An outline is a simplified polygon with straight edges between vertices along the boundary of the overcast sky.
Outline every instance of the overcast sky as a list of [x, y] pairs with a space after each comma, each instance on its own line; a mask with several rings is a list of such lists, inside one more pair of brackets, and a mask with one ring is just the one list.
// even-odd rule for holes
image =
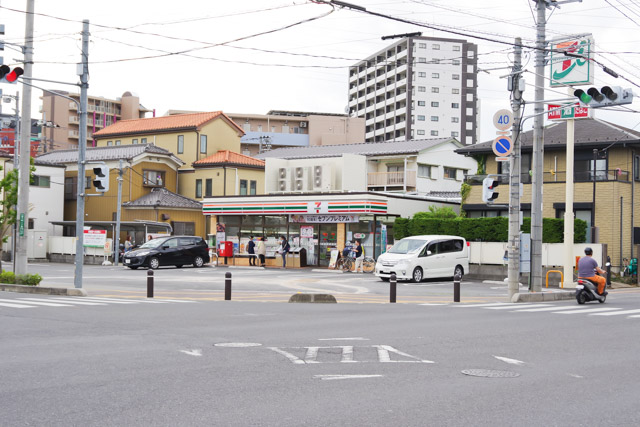
[[[351, 0], [371, 11], [440, 26], [467, 36], [424, 28], [362, 13], [301, 0], [181, 0], [112, 0], [105, 2], [86, 0], [36, 1], [34, 77], [74, 83], [78, 81], [75, 63], [80, 61], [82, 18], [91, 21], [90, 68], [90, 95], [116, 98], [127, 90], [137, 94], [143, 105], [162, 115], [169, 109], [178, 109], [263, 114], [272, 109], [343, 113], [347, 104], [348, 66], [390, 44], [380, 38], [385, 35], [419, 31], [425, 36], [465, 39], [478, 45], [480, 73], [479, 85], [481, 141], [494, 138], [492, 116], [497, 109], [510, 107], [504, 76], [512, 60], [511, 47], [495, 41], [510, 42], [519, 35], [526, 45], [534, 45], [535, 31], [531, 0]], [[596, 44], [596, 58], [636, 84], [640, 84], [640, 50], [637, 46], [640, 35], [640, 0], [587, 0], [563, 5], [552, 13], [548, 25], [548, 38], [587, 32], [593, 33]], [[0, 22], [5, 24], [5, 42], [23, 44], [26, 0], [0, 0]], [[640, 115], [633, 112], [597, 111], [597, 117], [640, 130]], [[639, 89], [627, 81], [611, 78], [596, 67], [595, 85], [612, 84]], [[4, 64], [17, 64], [22, 55], [8, 45], [4, 52]], [[528, 71], [533, 71], [533, 53], [525, 48], [524, 62]], [[566, 89], [547, 91], [546, 99], [565, 97]], [[76, 87], [41, 83], [46, 88], [79, 91]], [[14, 93], [19, 86], [2, 84], [3, 93]], [[34, 115], [38, 110], [40, 91], [34, 89]], [[524, 99], [533, 100], [533, 87], [528, 85]], [[534, 83], [534, 75], [529, 73], [524, 75], [529, 85]], [[639, 110], [640, 101], [630, 107]], [[494, 41], [476, 39], [473, 35]]]

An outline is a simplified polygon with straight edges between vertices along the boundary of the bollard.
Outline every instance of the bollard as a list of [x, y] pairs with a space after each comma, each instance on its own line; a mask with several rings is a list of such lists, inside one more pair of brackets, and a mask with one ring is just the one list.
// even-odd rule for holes
[[395, 273], [392, 273], [390, 277], [390, 303], [396, 303], [396, 293], [397, 281], [397, 277]]
[[149, 269], [147, 273], [147, 298], [153, 298], [154, 296], [154, 271], [150, 269]]
[[231, 279], [232, 275], [231, 272], [226, 272], [225, 275], [225, 300], [229, 301], [230, 299], [231, 301]]
[[607, 256], [606, 269], [606, 286], [604, 287], [608, 287], [611, 288], [611, 261], [610, 256]]
[[454, 277], [453, 281], [454, 291], [454, 302], [460, 302], [460, 291], [461, 275], [457, 274]]

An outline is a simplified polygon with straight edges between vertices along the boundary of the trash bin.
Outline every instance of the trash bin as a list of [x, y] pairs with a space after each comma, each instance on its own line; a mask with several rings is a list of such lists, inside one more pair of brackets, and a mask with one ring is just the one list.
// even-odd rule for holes
[[297, 258], [295, 257], [293, 252], [294, 248], [293, 248], [287, 253], [286, 258], [286, 263], [287, 267], [299, 267], [299, 265], [295, 265], [295, 260], [300, 258]]

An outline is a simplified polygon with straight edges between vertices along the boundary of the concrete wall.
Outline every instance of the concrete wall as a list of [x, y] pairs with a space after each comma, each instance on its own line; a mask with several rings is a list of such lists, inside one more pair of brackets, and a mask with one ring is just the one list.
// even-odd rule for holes
[[309, 146], [326, 145], [333, 145], [346, 144], [363, 143], [365, 139], [365, 118], [356, 118], [345, 116], [331, 116], [311, 115], [308, 117], [309, 123]]
[[[210, 168], [199, 168], [192, 171], [187, 171], [179, 173], [179, 190], [181, 195], [196, 200], [201, 200], [205, 197], [206, 185], [206, 179], [212, 179], [212, 196], [235, 195], [240, 195], [240, 180], [247, 180], [247, 195], [249, 195], [250, 187], [250, 181], [256, 181], [256, 194], [264, 194], [265, 182], [265, 174], [263, 169], [227, 167], [225, 179], [225, 168], [221, 167], [212, 167]], [[202, 198], [196, 198], [196, 180], [202, 180]]]
[[[507, 250], [507, 242], [470, 242], [470, 263], [481, 265], [505, 265], [508, 263], [504, 259], [504, 255]], [[563, 267], [564, 249], [564, 244], [559, 243], [553, 244], [544, 243], [542, 249], [542, 265], [546, 267]], [[573, 259], [577, 256], [584, 256], [584, 249], [590, 246], [593, 250], [593, 256], [601, 267], [604, 265], [605, 247], [601, 244], [573, 244]]]
[[[433, 191], [459, 191], [464, 179], [464, 173], [475, 173], [477, 169], [477, 163], [473, 158], [460, 155], [453, 152], [457, 147], [451, 143], [445, 143], [419, 153], [415, 163], [414, 170], [418, 169], [418, 164], [430, 165], [432, 173], [431, 178], [417, 176], [416, 184], [418, 193], [427, 193]], [[444, 167], [456, 168], [458, 172], [455, 179], [450, 179], [444, 178]]]
[[450, 207], [458, 214], [461, 207], [457, 204], [445, 203], [425, 200], [413, 199], [407, 199], [390, 197], [388, 201], [388, 212], [401, 213], [402, 217], [411, 218], [416, 213], [429, 211], [429, 206], [435, 206], [436, 208], [445, 207]]

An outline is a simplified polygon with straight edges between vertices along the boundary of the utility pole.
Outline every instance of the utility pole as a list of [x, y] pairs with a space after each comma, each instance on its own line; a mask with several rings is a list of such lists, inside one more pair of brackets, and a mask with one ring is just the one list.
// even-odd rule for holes
[[[19, 274], [27, 274], [27, 269], [28, 217], [29, 195], [31, 119], [31, 104], [32, 90], [30, 86], [23, 84], [22, 91], [22, 113], [20, 147], [20, 160], [18, 170], [18, 192], [17, 211], [18, 231], [16, 241], [16, 259], [14, 273]], [[29, 81], [32, 76], [33, 52], [34, 14], [35, 0], [27, 0], [25, 35], [23, 78]]]
[[509, 218], [509, 223], [508, 272], [508, 287], [509, 301], [519, 290], [520, 256], [520, 194], [521, 160], [521, 145], [519, 140], [521, 113], [522, 95], [519, 85], [522, 69], [522, 41], [519, 37], [515, 39], [514, 54], [514, 62], [510, 79], [512, 86], [512, 95], [513, 125], [512, 130], [513, 152], [510, 164]]
[[118, 182], [117, 206], [115, 235], [113, 239], [115, 251], [114, 264], [117, 266], [119, 262], [119, 240], [120, 234], [121, 212], [122, 189], [123, 175], [123, 161], [121, 158], [119, 161], [119, 168], [117, 181]]
[[535, 79], [533, 141], [532, 176], [531, 232], [531, 291], [536, 292], [542, 291], [542, 246], [543, 180], [544, 139], [543, 131], [544, 119], [543, 115], [544, 107], [543, 101], [544, 97], [544, 85], [545, 51], [546, 43], [545, 39], [546, 23], [546, 13], [545, 9], [549, 0], [536, 0], [537, 21], [536, 26]]
[[88, 77], [89, 79], [88, 66], [89, 32], [89, 20], [83, 20], [82, 43], [82, 56], [80, 80], [80, 97], [79, 128], [78, 163], [77, 188], [76, 230], [76, 245], [75, 268], [74, 284], [75, 288], [82, 288], [83, 265], [84, 259], [84, 248], [83, 243], [84, 237], [85, 193], [85, 165], [87, 130], [88, 85]]
[[[574, 162], [575, 130], [575, 119], [568, 119], [566, 122], [566, 151], [565, 204], [564, 227], [564, 259], [563, 276], [564, 280], [563, 287], [565, 289], [573, 288], [574, 272], [573, 266], [574, 264], [573, 253], [574, 231], [574, 212], [573, 208], [574, 192]], [[573, 95], [573, 88], [568, 88], [569, 96]]]

